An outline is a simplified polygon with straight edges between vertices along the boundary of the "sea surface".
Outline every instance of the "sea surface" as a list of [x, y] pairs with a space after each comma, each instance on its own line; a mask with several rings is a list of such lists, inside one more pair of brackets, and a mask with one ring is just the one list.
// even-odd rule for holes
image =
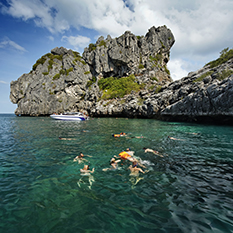
[[[150, 119], [96, 118], [83, 122], [71, 122], [57, 121], [47, 117], [17, 117], [13, 114], [0, 114], [0, 233], [71, 233], [88, 232], [151, 233], [180, 233], [208, 232], [224, 233], [233, 232], [233, 127], [225, 126], [202, 125], [187, 123], [164, 122]], [[135, 152], [135, 156], [143, 162], [147, 168], [142, 168], [146, 173], [140, 173], [139, 177], [130, 176], [129, 162], [121, 162], [118, 170], [103, 171], [102, 169], [110, 167], [109, 161], [112, 157], [129, 147]], [[80, 170], [85, 164], [89, 164], [95, 170], [91, 177], [81, 175]], [[87, 161], [81, 163], [72, 161], [80, 152], [93, 157], [84, 157]], [[162, 157], [152, 153], [144, 153], [144, 146], [158, 151]], [[114, 138], [112, 134], [126, 131], [127, 137]], [[181, 140], [171, 140], [168, 136], [174, 137]], [[72, 140], [62, 140], [58, 137], [66, 138]]]

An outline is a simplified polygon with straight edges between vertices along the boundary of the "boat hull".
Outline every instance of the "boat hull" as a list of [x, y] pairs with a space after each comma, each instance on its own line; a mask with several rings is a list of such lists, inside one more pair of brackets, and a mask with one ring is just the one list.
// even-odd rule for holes
[[56, 120], [71, 121], [84, 121], [86, 120], [85, 117], [77, 115], [58, 115], [52, 114], [54, 115], [50, 115], [50, 117]]

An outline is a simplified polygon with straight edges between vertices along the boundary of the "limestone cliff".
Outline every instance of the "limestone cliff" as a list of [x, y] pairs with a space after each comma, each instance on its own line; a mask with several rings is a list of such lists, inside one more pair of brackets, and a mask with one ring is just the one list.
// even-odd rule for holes
[[55, 112], [58, 113], [66, 111], [84, 111], [91, 114], [102, 94], [98, 86], [98, 81], [102, 78], [115, 77], [120, 78], [124, 76], [134, 75], [138, 78], [133, 82], [143, 82], [144, 79], [162, 81], [171, 81], [170, 75], [166, 65], [169, 59], [169, 51], [175, 40], [171, 31], [165, 26], [156, 28], [152, 27], [145, 36], [136, 36], [128, 31], [118, 38], [113, 39], [109, 36], [105, 40], [102, 36], [97, 40], [96, 44], [91, 44], [85, 50], [82, 57], [76, 52], [62, 48], [55, 48], [49, 53], [43, 56], [38, 60], [29, 74], [24, 74], [16, 81], [11, 82], [11, 91], [10, 98], [12, 102], [19, 105], [15, 112], [16, 115], [27, 115], [31, 116], [48, 115]]
[[191, 72], [187, 76], [173, 83], [166, 65], [169, 60], [169, 51], [175, 40], [170, 30], [164, 26], [159, 28], [152, 27], [145, 36], [138, 37], [129, 32], [125, 32], [122, 36], [113, 39], [109, 36], [105, 39], [101, 36], [95, 44], [90, 44], [81, 57], [78, 53], [64, 48], [56, 48], [38, 60], [29, 74], [22, 75], [18, 80], [11, 83], [11, 91], [10, 98], [12, 102], [19, 105], [14, 114], [34, 116], [46, 115], [68, 111], [82, 111], [94, 117], [128, 117], [149, 118], [167, 120], [223, 123], [228, 124], [233, 124], [233, 50], [227, 50], [215, 61], [211, 62], [196, 72]]

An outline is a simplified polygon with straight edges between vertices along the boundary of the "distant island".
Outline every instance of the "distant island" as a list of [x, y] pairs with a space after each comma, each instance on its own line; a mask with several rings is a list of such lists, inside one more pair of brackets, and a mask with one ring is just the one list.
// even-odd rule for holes
[[54, 113], [73, 112], [83, 112], [93, 117], [114, 117], [147, 118], [163, 120], [233, 124], [233, 50], [225, 49], [221, 52], [218, 59], [207, 64], [198, 71], [189, 73], [188, 76], [174, 82], [167, 67], [170, 55], [170, 50], [175, 41], [172, 31], [165, 26], [150, 28], [145, 36], [136, 36], [128, 30], [118, 38], [100, 37], [95, 44], [90, 44], [84, 51], [82, 56], [77, 52], [58, 46], [37, 60], [28, 74], [24, 74], [15, 81], [11, 82], [10, 100], [18, 106], [15, 112], [16, 116], [46, 116]]

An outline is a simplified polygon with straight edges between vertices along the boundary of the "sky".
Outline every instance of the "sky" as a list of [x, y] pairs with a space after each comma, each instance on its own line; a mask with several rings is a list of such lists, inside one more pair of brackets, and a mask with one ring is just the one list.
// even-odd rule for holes
[[113, 38], [121, 35], [126, 31], [130, 31], [137, 36], [145, 35], [152, 26], [158, 27], [165, 25], [171, 30], [175, 38], [175, 43], [171, 50], [168, 65], [173, 80], [177, 80], [188, 75], [189, 72], [198, 70], [210, 61], [217, 59], [224, 48], [232, 48], [233, 30], [233, 0], [125, 0], [22, 0], [1, 0], [0, 5], [0, 113], [14, 113], [17, 106], [10, 102], [10, 82], [17, 80], [23, 73], [29, 73], [36, 61], [43, 55], [50, 52], [53, 48], [62, 46], [79, 52], [82, 54], [85, 48], [91, 43], [95, 43], [99, 36], [103, 36], [106, 38], [108, 34]]

